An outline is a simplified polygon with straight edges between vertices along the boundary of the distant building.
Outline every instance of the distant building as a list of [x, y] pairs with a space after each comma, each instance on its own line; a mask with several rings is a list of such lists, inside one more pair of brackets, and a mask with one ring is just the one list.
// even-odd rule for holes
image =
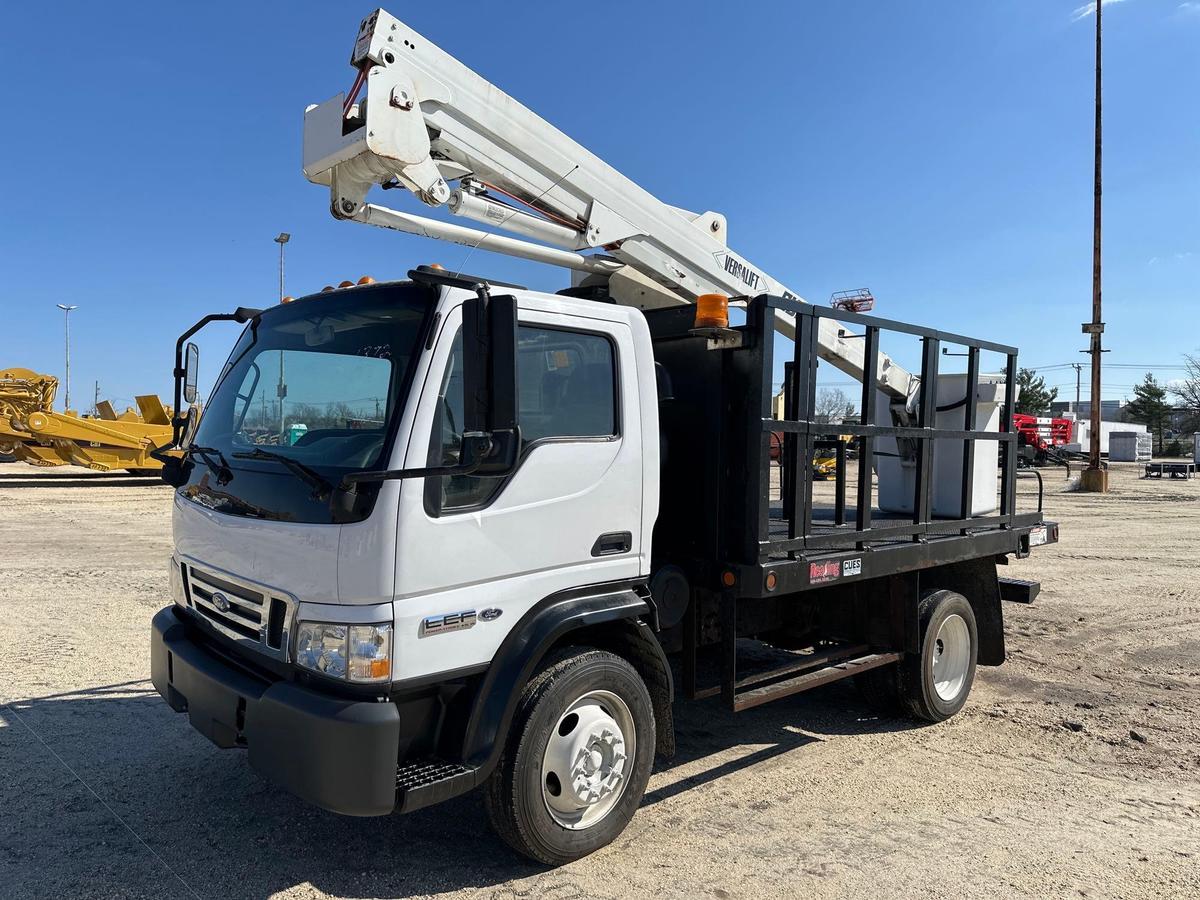
[[[1091, 414], [1091, 401], [1053, 401], [1050, 407], [1050, 416], [1061, 416], [1065, 413], [1074, 413], [1079, 419], [1089, 419]], [[1127, 404], [1126, 400], [1101, 400], [1101, 421], [1118, 422], [1125, 421], [1123, 411]]]

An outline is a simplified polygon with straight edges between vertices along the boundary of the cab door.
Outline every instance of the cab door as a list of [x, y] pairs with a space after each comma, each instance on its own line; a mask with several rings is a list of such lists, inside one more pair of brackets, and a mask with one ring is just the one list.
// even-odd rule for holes
[[[452, 476], [404, 481], [399, 510], [395, 611], [395, 671], [397, 680], [488, 663], [510, 628], [538, 601], [563, 590], [636, 578], [643, 574], [643, 432], [633, 334], [628, 322], [599, 306], [593, 318], [582, 304], [542, 300], [536, 310], [524, 304], [519, 314], [517, 365], [522, 446], [516, 471], [505, 477]], [[407, 467], [455, 463], [463, 419], [461, 306], [445, 315], [423, 388], [407, 453]]]

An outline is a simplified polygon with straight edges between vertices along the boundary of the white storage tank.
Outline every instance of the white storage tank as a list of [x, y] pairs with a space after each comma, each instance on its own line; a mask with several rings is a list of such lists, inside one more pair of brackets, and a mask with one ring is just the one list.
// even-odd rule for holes
[[1109, 461], [1114, 462], [1146, 462], [1151, 460], [1153, 447], [1151, 435], [1147, 432], [1141, 431], [1112, 431], [1109, 436]]
[[[914, 510], [916, 483], [916, 460], [901, 459], [895, 438], [881, 437], [876, 440], [875, 468], [878, 478], [878, 505], [882, 511], [912, 514]], [[932, 515], [943, 518], [959, 518], [961, 514], [964, 440], [943, 439], [933, 441], [932, 472], [933, 482]], [[999, 442], [994, 440], [975, 440], [971, 516], [992, 514], [998, 507]], [[963, 401], [967, 388], [967, 376], [963, 374], [938, 375], [935, 429], [962, 430], [964, 425]], [[980, 374], [976, 397], [976, 430], [998, 433], [1000, 429], [1000, 411], [1004, 397], [1004, 376]], [[876, 424], [893, 425], [887, 398], [880, 393], [877, 400]]]
[[[1100, 426], [1100, 454], [1108, 454], [1110, 450], [1109, 445], [1110, 436], [1114, 433], [1123, 432], [1135, 432], [1149, 435], [1146, 426], [1129, 423], [1103, 421]], [[1066, 450], [1087, 453], [1090, 448], [1090, 423], [1085, 418], [1077, 422], [1073, 442], [1065, 446]]]

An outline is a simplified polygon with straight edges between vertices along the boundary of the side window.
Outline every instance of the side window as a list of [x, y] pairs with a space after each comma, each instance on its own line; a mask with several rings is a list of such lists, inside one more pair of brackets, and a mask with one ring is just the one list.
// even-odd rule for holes
[[[522, 435], [522, 453], [533, 442], [548, 439], [608, 438], [618, 434], [615, 357], [612, 342], [603, 335], [521, 325], [518, 330], [518, 414]], [[462, 332], [456, 334], [439, 393], [428, 462], [431, 467], [457, 463], [461, 446], [464, 402], [463, 395]], [[433, 509], [444, 511], [477, 507], [490, 501], [503, 484], [504, 477], [447, 476], [426, 479], [426, 503]]]
[[519, 419], [524, 445], [546, 438], [607, 437], [617, 434], [615, 391], [616, 375], [613, 347], [609, 339], [601, 335], [526, 326], [520, 326], [518, 336], [518, 355]]

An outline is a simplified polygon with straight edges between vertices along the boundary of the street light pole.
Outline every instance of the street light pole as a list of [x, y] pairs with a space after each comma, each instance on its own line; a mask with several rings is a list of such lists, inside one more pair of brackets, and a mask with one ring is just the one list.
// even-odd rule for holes
[[277, 237], [273, 239], [279, 246], [279, 299], [281, 303], [284, 296], [285, 274], [284, 270], [285, 262], [284, 250], [286, 243], [290, 240], [291, 234], [282, 231]]
[[55, 305], [64, 312], [65, 336], [65, 385], [64, 412], [70, 408], [70, 350], [69, 327], [69, 315], [71, 311], [77, 309], [78, 305], [65, 305], [60, 303]]
[[[284, 399], [286, 395], [286, 390], [284, 360], [284, 351], [280, 349], [280, 358], [279, 379], [277, 389], [277, 394], [279, 405], [279, 442], [281, 446], [285, 441], [284, 431], [285, 427]], [[279, 246], [279, 301], [283, 303], [285, 280], [285, 245], [290, 239], [290, 234], [282, 231], [274, 240]]]

